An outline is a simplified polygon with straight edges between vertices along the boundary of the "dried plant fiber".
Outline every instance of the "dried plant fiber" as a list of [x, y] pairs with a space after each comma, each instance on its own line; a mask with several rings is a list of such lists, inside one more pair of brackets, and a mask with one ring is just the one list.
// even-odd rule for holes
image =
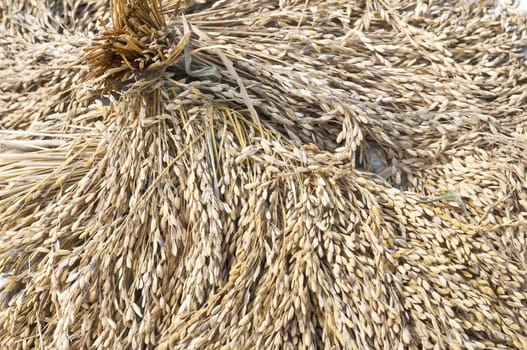
[[286, 0], [211, 1], [143, 0], [0, 0], [0, 349], [527, 349], [527, 88], [527, 27], [517, 2], [501, 1], [499, 9], [486, 1]]

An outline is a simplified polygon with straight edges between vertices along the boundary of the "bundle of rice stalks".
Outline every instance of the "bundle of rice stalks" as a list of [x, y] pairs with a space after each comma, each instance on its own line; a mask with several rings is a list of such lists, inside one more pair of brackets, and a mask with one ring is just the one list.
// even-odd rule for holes
[[527, 185], [525, 153], [527, 149], [526, 28], [524, 19], [497, 14], [485, 4], [438, 1], [230, 1], [203, 2], [147, 0], [75, 1], [1, 1], [0, 8], [0, 262], [0, 348], [31, 349], [247, 349], [252, 348], [301, 349], [527, 349], [527, 289], [526, 285]]

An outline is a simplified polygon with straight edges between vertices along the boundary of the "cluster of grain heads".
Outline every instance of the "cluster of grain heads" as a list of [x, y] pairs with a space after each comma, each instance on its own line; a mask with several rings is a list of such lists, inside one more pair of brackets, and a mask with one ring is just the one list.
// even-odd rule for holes
[[[445, 1], [392, 3], [380, 0], [252, 1], [90, 0], [40, 2], [0, 0], [0, 319], [0, 348], [22, 349], [527, 349], [526, 237], [527, 233], [527, 126], [525, 76], [527, 29], [521, 19], [493, 13], [486, 3], [451, 4]], [[450, 192], [460, 199], [434, 200]]]

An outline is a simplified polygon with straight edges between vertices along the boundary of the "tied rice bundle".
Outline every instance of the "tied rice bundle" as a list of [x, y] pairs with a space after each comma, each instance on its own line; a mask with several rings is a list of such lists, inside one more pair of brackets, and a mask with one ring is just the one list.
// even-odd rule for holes
[[527, 347], [526, 260], [527, 183], [525, 153], [527, 148], [526, 29], [524, 18], [495, 13], [489, 4], [440, 1], [200, 1], [121, 0], [29, 1], [0, 0], [0, 266], [0, 347], [22, 349], [253, 349], [523, 349]]

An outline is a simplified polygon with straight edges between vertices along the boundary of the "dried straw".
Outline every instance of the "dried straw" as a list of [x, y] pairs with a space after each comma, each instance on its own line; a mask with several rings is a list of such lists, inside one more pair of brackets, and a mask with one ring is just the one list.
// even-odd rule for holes
[[[527, 349], [526, 237], [527, 233], [527, 89], [525, 20], [506, 11], [497, 14], [486, 2], [406, 1], [199, 1], [122, 0], [30, 1], [0, 0], [0, 317], [0, 348], [22, 349], [500, 349]], [[446, 193], [458, 193], [470, 214], [468, 219], [456, 200], [421, 202]]]

